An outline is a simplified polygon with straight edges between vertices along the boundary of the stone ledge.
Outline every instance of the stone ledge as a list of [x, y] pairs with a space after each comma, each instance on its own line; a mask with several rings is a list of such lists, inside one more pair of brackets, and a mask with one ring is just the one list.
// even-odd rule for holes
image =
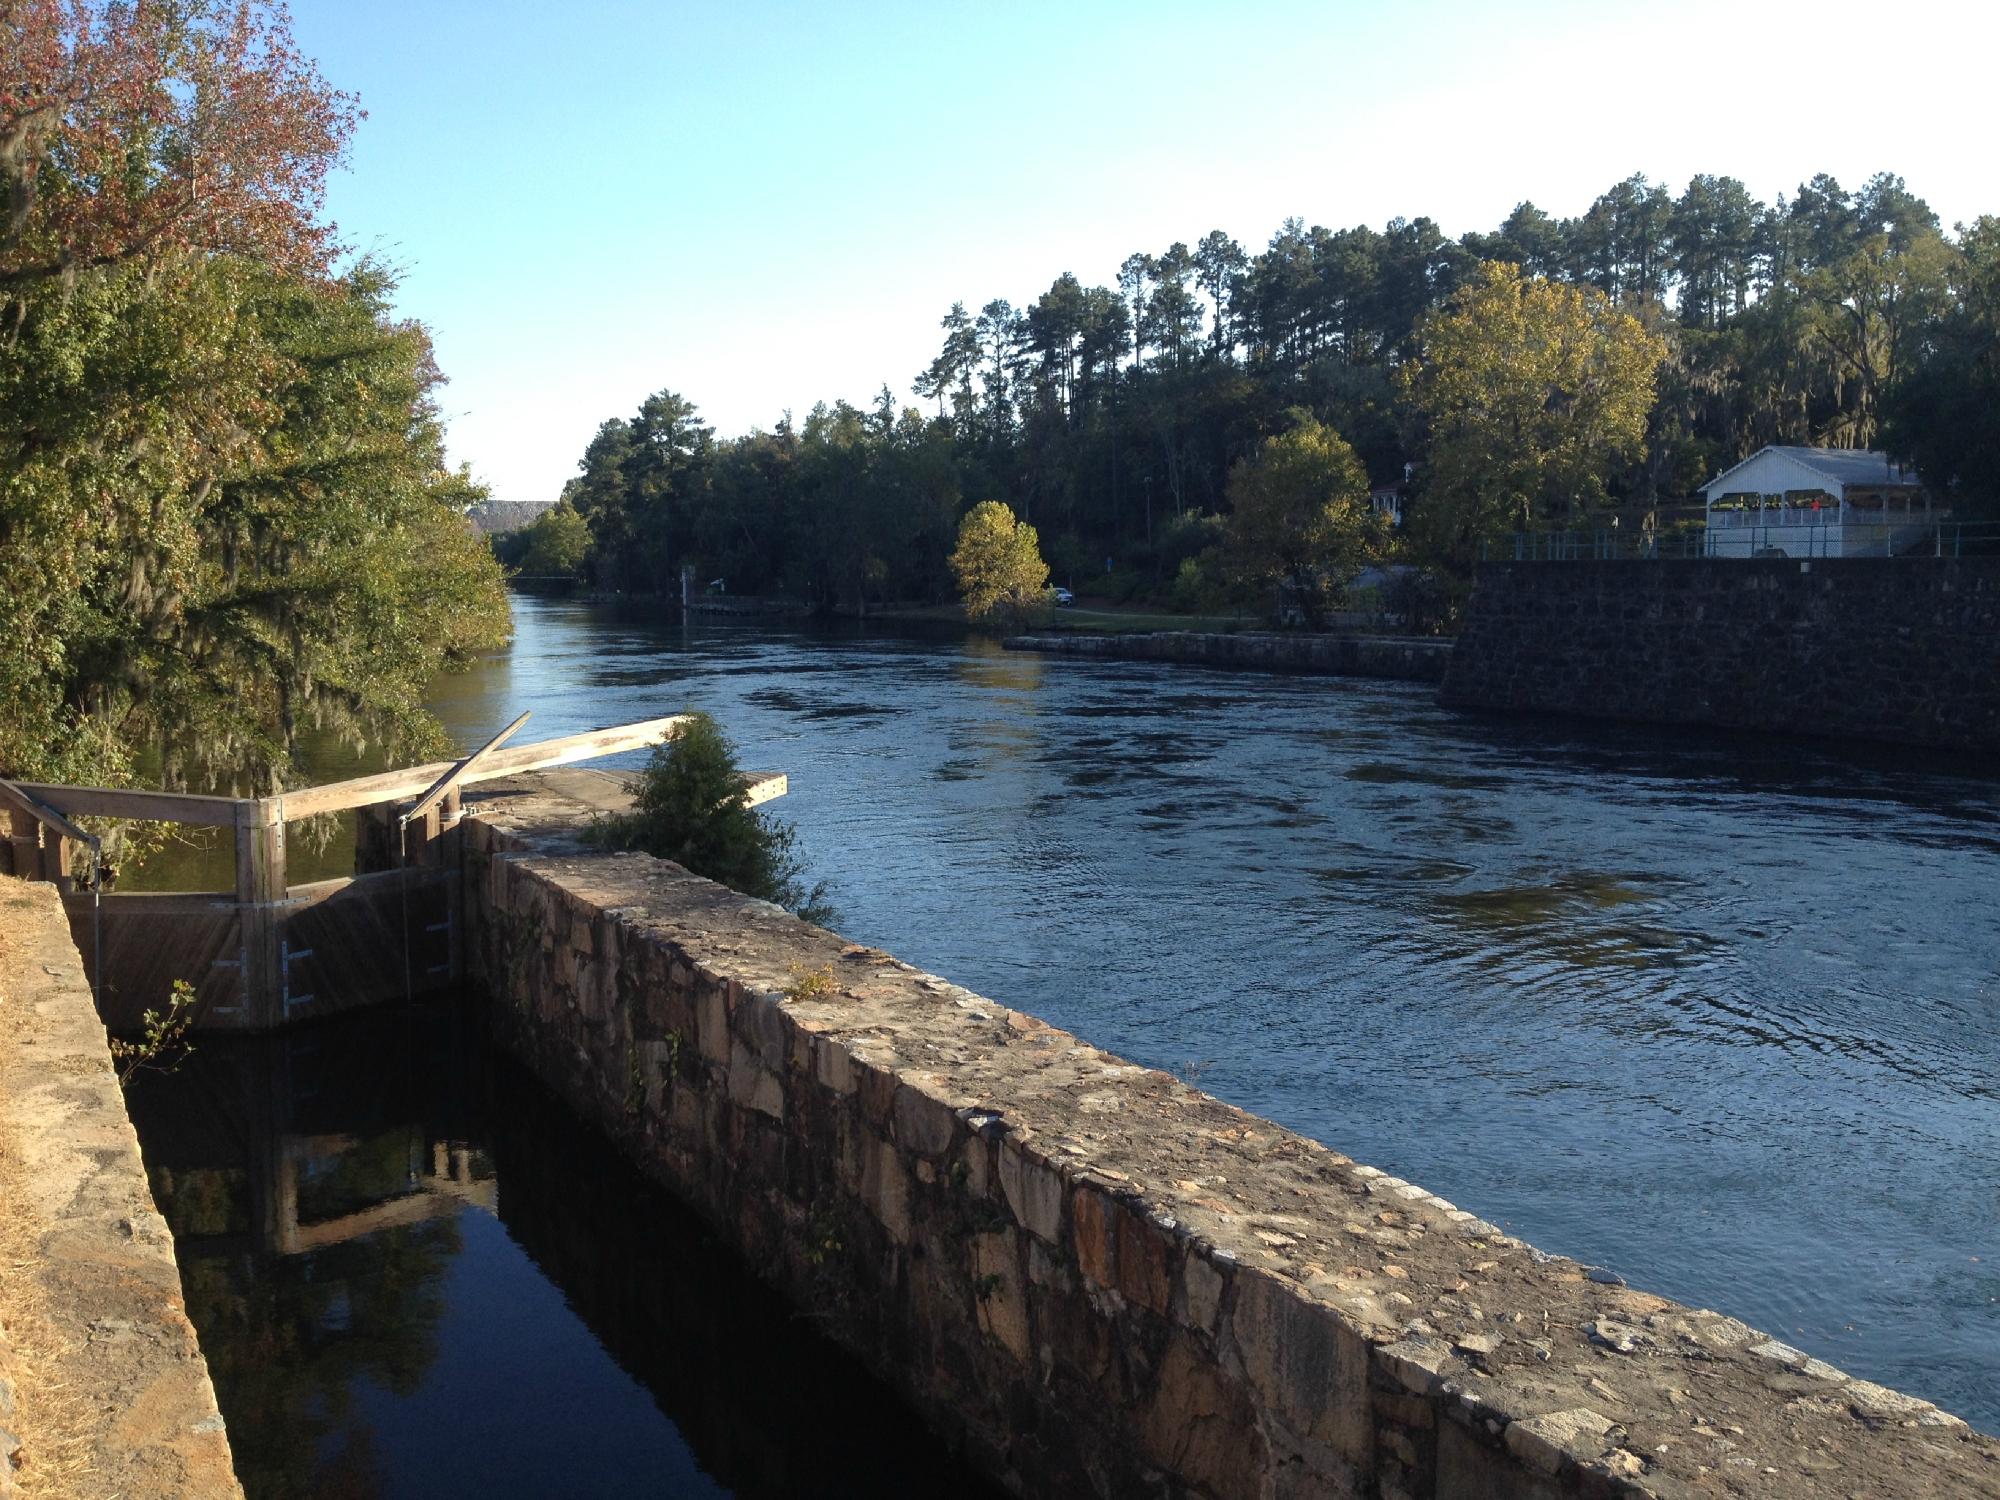
[[129, 1500], [240, 1497], [223, 1423], [182, 1297], [170, 1232], [157, 1210], [77, 951], [56, 888], [0, 877], [0, 1326], [0, 1497], [9, 1496], [17, 1475], [26, 1494], [117, 1495]]
[[997, 1472], [1028, 1494], [1329, 1495], [1992, 1496], [2000, 1491], [2000, 1446], [1929, 1404], [1848, 1377], [1724, 1316], [1590, 1279], [1585, 1266], [1540, 1252], [1427, 1192], [962, 988], [643, 856], [589, 856], [573, 842], [575, 804], [517, 786], [467, 824], [471, 945], [512, 1045], [648, 1170], [702, 1209], [749, 1258]]

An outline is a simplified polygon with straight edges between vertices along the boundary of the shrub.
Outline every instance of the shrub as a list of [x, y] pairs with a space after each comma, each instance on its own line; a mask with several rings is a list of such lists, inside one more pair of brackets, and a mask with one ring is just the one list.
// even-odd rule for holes
[[594, 836], [605, 847], [651, 853], [740, 892], [782, 905], [809, 921], [824, 923], [833, 915], [824, 898], [824, 882], [808, 888], [803, 883], [804, 866], [795, 851], [796, 830], [744, 803], [742, 775], [729, 741], [709, 714], [693, 713], [672, 740], [657, 748], [642, 775], [632, 812], [601, 820]]

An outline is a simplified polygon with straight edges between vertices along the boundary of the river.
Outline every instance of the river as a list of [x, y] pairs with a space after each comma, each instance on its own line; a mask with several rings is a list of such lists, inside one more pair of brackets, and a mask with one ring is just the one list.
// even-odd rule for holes
[[[840, 930], [1434, 1190], [1538, 1245], [1614, 1271], [1636, 1285], [1736, 1315], [1852, 1372], [1928, 1398], [1992, 1431], [2000, 1419], [2000, 783], [1968, 764], [1891, 750], [1457, 714], [1422, 686], [1008, 654], [982, 638], [717, 621], [650, 623], [577, 601], [518, 596], [512, 646], [437, 684], [432, 704], [464, 745], [532, 708], [520, 742], [698, 707], [716, 715], [749, 768], [787, 771], [791, 795], [774, 805], [837, 910]], [[639, 1194], [604, 1148], [576, 1142], [558, 1170], [501, 1139], [534, 1089], [512, 1083], [508, 1102], [456, 1123], [407, 1102], [383, 1118], [270, 1126], [318, 1157], [306, 1180], [406, 1170], [390, 1195], [446, 1192], [461, 1158], [498, 1199], [316, 1250], [261, 1244], [201, 1327], [232, 1427], [275, 1433], [251, 1395], [307, 1381], [315, 1483], [339, 1493], [340, 1462], [377, 1462], [380, 1494], [481, 1493], [479, 1459], [590, 1448], [609, 1457], [560, 1493], [615, 1493], [623, 1462], [664, 1465], [659, 1493], [786, 1493], [826, 1423], [722, 1421], [711, 1408], [754, 1397], [754, 1372], [714, 1400], [686, 1371], [736, 1340], [684, 1308], [643, 1319], [648, 1255], [614, 1250]], [[134, 1107], [169, 1217], [241, 1200], [273, 1149], [200, 1066], [136, 1092]], [[168, 1118], [205, 1114], [233, 1132], [249, 1178], [159, 1180]], [[833, 1422], [937, 1476], [950, 1461], [902, 1437], [886, 1401], [861, 1394]], [[291, 1296], [314, 1342], [361, 1344], [332, 1365], [279, 1343], [232, 1301]], [[409, 1320], [383, 1300], [406, 1282], [439, 1329], [406, 1371], [373, 1343]], [[679, 1277], [701, 1287], [727, 1275], [693, 1229], [652, 1206]], [[294, 1085], [297, 1041], [195, 1059]], [[301, 1033], [305, 1048], [392, 1058], [409, 1050], [344, 1039], [358, 1022]], [[506, 1075], [455, 1040], [427, 1077]], [[539, 1366], [593, 1397], [547, 1409]], [[314, 770], [327, 778], [373, 768], [320, 749]], [[444, 1236], [421, 1273], [399, 1236]], [[841, 1482], [922, 1488], [859, 1465]], [[332, 1305], [295, 1287], [324, 1278], [350, 1288]], [[745, 1337], [768, 1344], [784, 1321], [757, 1311]], [[259, 1441], [258, 1460], [291, 1477], [289, 1450]], [[456, 1410], [481, 1414], [470, 1435], [437, 1436]], [[385, 1245], [388, 1283], [355, 1246]], [[252, 1495], [321, 1493], [283, 1480]]]
[[2000, 1422], [2000, 787], [1967, 764], [1905, 752], [1645, 728], [1536, 723], [1446, 712], [1426, 686], [1025, 656], [977, 639], [637, 621], [580, 602], [519, 596], [511, 649], [441, 685], [434, 704], [464, 742], [530, 707], [532, 739], [694, 707], [716, 714], [750, 768], [787, 771], [792, 793], [775, 805], [838, 910], [840, 930], [1144, 1063], [1187, 1073], [1208, 1091], [1439, 1193], [1545, 1248], [1610, 1268], [1636, 1285], [1736, 1315], [1853, 1372], [1927, 1397], [1993, 1431]]

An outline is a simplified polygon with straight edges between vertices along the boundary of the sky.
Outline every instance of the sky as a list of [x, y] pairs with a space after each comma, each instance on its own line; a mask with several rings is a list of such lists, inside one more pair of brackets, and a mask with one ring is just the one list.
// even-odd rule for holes
[[939, 347], [938, 321], [954, 301], [1031, 303], [1062, 272], [1109, 285], [1124, 257], [1224, 229], [1254, 255], [1288, 215], [1333, 228], [1428, 214], [1450, 235], [1493, 228], [1522, 199], [1568, 217], [1634, 171], [1679, 190], [1698, 171], [1737, 177], [1766, 202], [1822, 171], [1854, 188], [1879, 171], [1900, 173], [1949, 225], [2000, 210], [1991, 103], [2000, 9], [1990, 1], [1596, 0], [1147, 3], [642, 3], [624, 0], [293, 0], [299, 44], [367, 112], [327, 201], [346, 244], [402, 267], [398, 311], [430, 326], [443, 372], [450, 450], [503, 500], [553, 501], [599, 425], [665, 388], [691, 399], [720, 436], [735, 436], [828, 400], [870, 401], [886, 382], [901, 402]]

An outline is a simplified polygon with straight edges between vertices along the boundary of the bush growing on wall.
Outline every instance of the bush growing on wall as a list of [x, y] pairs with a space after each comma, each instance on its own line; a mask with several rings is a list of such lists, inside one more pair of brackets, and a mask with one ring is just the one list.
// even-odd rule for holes
[[824, 923], [833, 915], [824, 898], [824, 883], [805, 887], [803, 865], [795, 851], [795, 829], [745, 804], [742, 777], [732, 746], [711, 715], [695, 712], [672, 740], [656, 749], [641, 778], [633, 811], [606, 819], [598, 825], [597, 839], [610, 848], [651, 853], [742, 893], [783, 905], [807, 920]]

